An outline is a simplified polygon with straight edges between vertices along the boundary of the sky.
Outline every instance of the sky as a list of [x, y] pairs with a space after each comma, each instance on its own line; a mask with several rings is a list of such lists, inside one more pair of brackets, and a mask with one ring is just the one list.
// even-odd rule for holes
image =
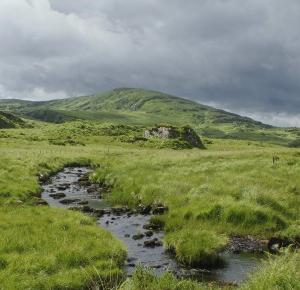
[[300, 126], [300, 0], [294, 0], [104, 0], [0, 0], [0, 98], [15, 98], [37, 100], [44, 100], [91, 94], [120, 87], [136, 87], [161, 91], [190, 99], [251, 117], [272, 124], [282, 126]]

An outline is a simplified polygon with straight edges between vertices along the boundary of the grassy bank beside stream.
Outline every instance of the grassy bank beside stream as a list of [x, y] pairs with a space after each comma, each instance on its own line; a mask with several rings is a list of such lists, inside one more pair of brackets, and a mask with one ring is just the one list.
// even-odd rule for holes
[[[77, 132], [70, 124], [62, 130], [54, 125], [46, 125], [31, 129], [1, 130], [0, 147], [0, 211], [1, 221], [0, 262], [0, 286], [5, 285], [4, 289], [14, 289], [19, 285], [24, 289], [80, 289], [93, 281], [99, 281], [107, 276], [107, 257], [113, 266], [113, 272], [120, 277], [120, 264], [124, 256], [123, 246], [109, 234], [95, 226], [93, 221], [78, 213], [35, 206], [39, 196], [40, 189], [37, 174], [47, 175], [60, 169], [65, 165], [76, 162], [83, 165], [90, 164], [96, 169], [91, 177], [94, 181], [105, 182], [112, 186], [112, 191], [107, 197], [115, 204], [134, 206], [140, 203], [146, 204], [162, 203], [169, 207], [169, 212], [160, 218], [165, 225], [166, 237], [165, 246], [174, 249], [177, 259], [184, 263], [194, 265], [213, 264], [218, 253], [224, 246], [231, 235], [243, 235], [250, 234], [262, 239], [274, 236], [286, 236], [293, 240], [300, 235], [300, 181], [298, 177], [300, 166], [300, 151], [256, 142], [225, 140], [213, 140], [206, 150], [180, 150], [145, 148], [135, 145], [120, 143], [111, 137], [84, 131]], [[52, 140], [56, 139], [67, 140], [71, 134], [73, 142], [63, 144], [53, 144]], [[260, 276], [254, 276], [245, 289], [253, 289]], [[298, 265], [298, 255], [295, 261], [287, 264], [287, 270]], [[277, 289], [294, 289], [282, 286], [285, 282], [283, 276]], [[127, 289], [142, 289], [132, 283]], [[272, 266], [268, 266], [265, 271], [265, 276], [272, 270]], [[72, 248], [77, 249], [76, 254], [70, 256]], [[299, 274], [299, 270], [289, 272], [294, 276]], [[171, 280], [176, 290], [178, 281]], [[158, 290], [161, 282], [153, 282]], [[280, 158], [273, 163], [273, 156]]]
[[261, 265], [249, 278], [249, 280], [239, 287], [231, 285], [225, 285], [219, 286], [213, 283], [210, 283], [203, 285], [190, 281], [184, 280], [183, 281], [177, 280], [170, 274], [166, 274], [161, 277], [156, 277], [149, 272], [142, 269], [138, 269], [132, 279], [127, 280], [121, 287], [120, 290], [154, 290], [158, 289], [169, 290], [212, 290], [223, 289], [231, 290], [235, 289], [246, 290], [300, 290], [300, 254], [286, 252], [281, 255], [276, 257], [272, 256]]
[[1, 231], [0, 248], [0, 289], [82, 289], [102, 284], [107, 290], [117, 285], [123, 278], [123, 274], [120, 268], [126, 255], [125, 247], [109, 233], [96, 226], [94, 220], [81, 214], [45, 207], [36, 207], [20, 206], [16, 207], [6, 206], [0, 206], [0, 227]]

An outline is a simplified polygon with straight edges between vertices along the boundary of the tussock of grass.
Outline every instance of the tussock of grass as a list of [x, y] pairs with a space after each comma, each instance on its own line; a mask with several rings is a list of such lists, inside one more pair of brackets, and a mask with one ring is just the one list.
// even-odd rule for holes
[[93, 285], [102, 285], [106, 288], [114, 287], [122, 278], [122, 272], [120, 267], [125, 257], [125, 251], [123, 245], [119, 242], [109, 233], [94, 225], [94, 221], [90, 218], [78, 213], [44, 207], [0, 207], [0, 227], [1, 231], [0, 248], [0, 289], [83, 289]]
[[226, 245], [227, 241], [226, 237], [218, 235], [211, 231], [198, 229], [194, 228], [188, 228], [190, 229], [185, 229], [168, 234], [165, 240], [166, 246], [170, 251], [175, 252], [178, 260], [183, 263], [191, 266], [210, 267], [218, 267], [224, 265], [224, 261], [219, 257], [218, 252]]

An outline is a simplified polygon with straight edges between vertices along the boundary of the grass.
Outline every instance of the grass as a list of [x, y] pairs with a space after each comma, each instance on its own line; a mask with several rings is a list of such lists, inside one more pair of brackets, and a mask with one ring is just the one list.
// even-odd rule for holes
[[[155, 290], [159, 289], [164, 290], [194, 290], [221, 289], [216, 285], [210, 284], [212, 285], [207, 285], [201, 284], [187, 280], [179, 280], [174, 277], [171, 273], [166, 273], [159, 277], [155, 276], [151, 270], [138, 267], [137, 268], [132, 278], [127, 280], [118, 290]], [[225, 287], [222, 289], [230, 289], [230, 287]]]
[[172, 252], [174, 252], [178, 261], [182, 263], [190, 266], [199, 267], [211, 267], [211, 268], [224, 266], [224, 261], [218, 256], [218, 252], [220, 252], [225, 246], [228, 241], [225, 236], [217, 235], [213, 231], [205, 230], [198, 230], [187, 228], [189, 229], [183, 229], [172, 233], [168, 235], [165, 242], [166, 244], [166, 248]]
[[270, 258], [263, 266], [260, 271], [255, 272], [247, 283], [241, 287], [241, 290], [300, 290], [300, 253], [291, 253], [287, 252], [280, 257], [274, 259], [274, 257]]
[[123, 274], [120, 268], [125, 257], [125, 247], [109, 233], [97, 227], [92, 219], [81, 214], [68, 212], [62, 210], [45, 207], [29, 207], [25, 206], [13, 207], [2, 207], [0, 209], [0, 227], [1, 231], [0, 248], [0, 289], [6, 290], [11, 289], [81, 289], [98, 285], [103, 285], [103, 289], [110, 289], [122, 279]]
[[[1, 285], [7, 285], [5, 289], [26, 288], [30, 289], [28, 285], [35, 285], [33, 289], [81, 289], [93, 281], [99, 282], [96, 277], [106, 277], [107, 269], [105, 261], [113, 264], [115, 271], [119, 275], [124, 249], [113, 237], [94, 225], [92, 221], [77, 213], [33, 206], [41, 193], [37, 174], [47, 175], [59, 170], [69, 164], [92, 164], [95, 173], [90, 177], [95, 181], [105, 182], [112, 186], [112, 192], [106, 196], [113, 204], [124, 204], [134, 207], [138, 204], [162, 203], [168, 205], [169, 211], [166, 215], [156, 218], [163, 223], [166, 234], [165, 246], [174, 249], [177, 259], [187, 264], [216, 265], [218, 261], [218, 253], [231, 235], [244, 235], [249, 234], [262, 238], [277, 236], [288, 236], [292, 239], [300, 235], [300, 214], [299, 210], [300, 186], [298, 175], [300, 167], [300, 151], [296, 148], [287, 148], [256, 141], [241, 141], [225, 139], [212, 139], [207, 142], [207, 150], [194, 149], [177, 151], [169, 149], [160, 149], [141, 147], [137, 144], [121, 143], [114, 137], [103, 131], [104, 125], [90, 122], [77, 122], [58, 125], [35, 124], [35, 128], [0, 130], [0, 213], [1, 217], [0, 264]], [[167, 277], [164, 281], [170, 281], [173, 290], [179, 282]], [[6, 252], [9, 244], [16, 245], [18, 251]], [[153, 280], [156, 289], [165, 282]], [[72, 142], [56, 143], [50, 140], [73, 140]], [[113, 244], [119, 255], [111, 257]], [[79, 250], [70, 257], [68, 255], [73, 248]], [[89, 224], [82, 225], [79, 220], [83, 220]], [[60, 258], [55, 255], [61, 250]], [[296, 276], [295, 272], [291, 271], [291, 276]]]
[[[167, 204], [171, 210], [165, 218], [167, 232], [177, 231], [187, 226], [214, 229], [218, 232], [223, 232], [239, 234], [252, 234], [266, 237], [271, 236], [287, 228], [299, 219], [299, 212], [297, 206], [300, 185], [297, 178], [297, 171], [300, 165], [300, 160], [296, 151], [279, 148], [257, 148], [247, 145], [242, 149], [237, 149], [242, 143], [235, 144], [231, 141], [232, 147], [226, 149], [226, 144], [213, 144], [208, 151], [195, 150], [179, 152], [170, 151], [140, 150], [131, 154], [129, 158], [121, 153], [116, 161], [110, 156], [102, 161], [102, 166], [96, 169], [95, 179], [105, 179], [114, 186], [110, 199], [115, 203], [125, 203], [133, 207], [140, 202], [148, 204], [155, 202], [162, 202]], [[272, 157], [275, 153], [281, 157], [277, 164], [272, 164]], [[222, 146], [224, 151], [219, 150], [218, 146]]]

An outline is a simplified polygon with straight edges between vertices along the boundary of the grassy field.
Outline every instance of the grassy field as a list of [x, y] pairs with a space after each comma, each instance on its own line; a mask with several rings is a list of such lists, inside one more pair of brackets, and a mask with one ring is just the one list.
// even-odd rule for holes
[[[186, 264], [216, 266], [219, 262], [218, 254], [232, 235], [244, 235], [249, 234], [262, 238], [285, 236], [294, 239], [300, 236], [300, 181], [298, 177], [300, 166], [300, 151], [256, 141], [240, 141], [224, 139], [211, 139], [206, 145], [208, 149], [177, 150], [142, 147], [137, 144], [122, 143], [103, 131], [103, 124], [81, 125], [77, 122], [58, 125], [35, 124], [35, 128], [0, 130], [0, 227], [1, 231], [0, 252], [0, 289], [80, 289], [103, 281], [113, 288], [111, 277], [121, 277], [120, 266], [124, 258], [124, 247], [111, 235], [95, 226], [93, 221], [82, 214], [34, 206], [39, 199], [40, 189], [37, 174], [47, 175], [58, 170], [69, 164], [91, 164], [95, 170], [91, 178], [95, 181], [104, 181], [112, 186], [112, 192], [106, 197], [113, 203], [134, 207], [140, 203], [145, 204], [162, 203], [169, 207], [169, 213], [159, 218], [166, 232], [165, 247], [173, 250], [178, 260]], [[265, 268], [252, 278], [248, 284], [243, 285], [244, 289], [299, 289], [299, 255], [295, 253], [272, 260]], [[142, 271], [123, 285], [123, 289], [203, 289], [209, 287], [185, 281], [179, 281], [168, 275], [160, 279]], [[265, 279], [273, 282], [273, 288], [254, 288]], [[277, 281], [272, 278], [277, 269], [289, 275], [278, 275]], [[289, 258], [290, 263], [281, 264]]]

